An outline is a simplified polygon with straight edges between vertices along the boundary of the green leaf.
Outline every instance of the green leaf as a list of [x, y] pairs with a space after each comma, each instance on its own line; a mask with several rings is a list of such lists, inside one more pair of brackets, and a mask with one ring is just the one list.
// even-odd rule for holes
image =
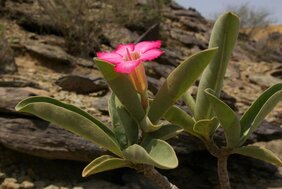
[[183, 95], [182, 97], [184, 102], [188, 107], [192, 113], [193, 116], [195, 114], [196, 102], [195, 100], [189, 92], [190, 91], [186, 91]]
[[152, 139], [149, 144], [144, 147], [143, 147], [139, 145], [135, 144], [129, 147], [123, 151], [126, 158], [128, 160], [134, 163], [139, 164], [145, 164], [160, 168], [161, 169], [172, 169], [178, 166], [178, 160], [175, 153], [173, 149], [169, 144], [162, 140], [158, 139]]
[[262, 147], [256, 146], [245, 146], [243, 147], [237, 148], [232, 151], [232, 153], [240, 154], [246, 156], [252, 157], [266, 162], [274, 164], [280, 166], [282, 166], [282, 162], [274, 153], [269, 150]]
[[112, 91], [110, 98], [108, 100], [108, 110], [111, 121], [113, 128], [118, 127], [122, 124], [120, 122], [119, 118], [120, 120], [118, 113], [116, 109], [116, 102], [115, 104], [116, 99], [115, 99], [116, 97]]
[[42, 97], [38, 96], [28, 98], [22, 101], [16, 106], [16, 110], [21, 112], [25, 112], [33, 114], [45, 120], [55, 124], [80, 136], [108, 150], [121, 157], [123, 157], [123, 155], [113, 133], [109, 128], [86, 112], [74, 106], [60, 102], [60, 101], [47, 97]]
[[118, 140], [119, 145], [122, 150], [126, 148], [127, 146], [128, 148], [128, 143], [127, 136], [126, 136], [124, 128], [120, 125], [118, 126], [117, 126], [114, 128], [113, 129], [117, 142]]
[[111, 155], [104, 155], [97, 158], [87, 165], [84, 169], [82, 173], [83, 178], [84, 177], [92, 175], [98, 173], [115, 169], [124, 167], [128, 167], [132, 168], [133, 166], [131, 162], [127, 160], [110, 156]]
[[114, 93], [113, 94], [112, 92], [111, 97], [109, 100], [109, 112], [112, 119], [112, 123], [114, 127], [115, 128], [119, 128], [118, 130], [122, 136], [123, 133], [124, 135], [127, 139], [127, 145], [131, 145], [138, 142], [138, 125], [134, 119], [133, 119], [125, 108], [121, 103]]
[[178, 126], [182, 128], [187, 132], [193, 135], [197, 135], [196, 136], [198, 135], [194, 132], [193, 127], [195, 123], [195, 122], [189, 114], [188, 114], [183, 110], [176, 106], [171, 106], [168, 110], [164, 115], [163, 117], [168, 121], [173, 124]]
[[175, 125], [170, 124], [162, 126], [159, 130], [158, 130], [154, 132], [149, 133], [149, 136], [152, 138], [160, 139], [165, 140], [167, 140], [176, 136], [181, 132], [184, 130], [180, 127]]
[[183, 62], [175, 69], [171, 73], [166, 80], [158, 92], [154, 100], [151, 104], [148, 114], [149, 119], [154, 123], [157, 123], [159, 120], [165, 113], [177, 100], [177, 99], [181, 97], [196, 80], [212, 59], [216, 52], [217, 52], [217, 48], [212, 48], [200, 52], [191, 56]]
[[214, 116], [212, 119], [208, 119], [200, 120], [196, 122], [193, 128], [195, 132], [199, 134], [201, 136], [208, 141], [211, 141], [211, 138], [216, 129], [218, 125], [218, 121]]
[[142, 131], [147, 132], [153, 132], [161, 128], [162, 126], [162, 124], [153, 124], [148, 117], [147, 115], [140, 123], [140, 128], [141, 126]]
[[257, 99], [250, 107], [241, 118], [240, 122], [242, 126], [241, 135], [241, 144], [243, 144], [254, 130], [259, 126], [264, 119], [282, 99], [282, 83], [281, 83], [274, 85], [268, 89], [262, 94], [257, 98]]
[[99, 69], [102, 73], [105, 79], [112, 90], [121, 102], [126, 108], [130, 114], [134, 116], [135, 119], [139, 122], [143, 120], [145, 116], [145, 112], [140, 102], [138, 95], [129, 79], [127, 74], [123, 74], [115, 72], [114, 69], [114, 65], [111, 64], [98, 59], [94, 59]]
[[212, 108], [214, 111], [216, 116], [219, 121], [221, 126], [223, 127], [227, 143], [227, 147], [232, 148], [236, 147], [240, 141], [240, 136], [241, 128], [239, 119], [234, 111], [226, 104], [217, 97], [215, 96], [214, 91], [210, 89], [206, 89], [205, 92], [207, 96]]
[[232, 13], [226, 13], [219, 18], [216, 22], [213, 28], [209, 44], [209, 48], [218, 47], [218, 50], [212, 61], [207, 67], [203, 73], [200, 81], [197, 95], [196, 100], [196, 107], [195, 116], [196, 120], [212, 118], [211, 107], [207, 98], [204, 93], [204, 89], [210, 88], [215, 91], [215, 96], [219, 96], [222, 88], [224, 76], [226, 71], [227, 65], [238, 36], [240, 22], [238, 17]]
[[116, 96], [111, 93], [111, 95], [108, 101], [108, 109], [111, 120], [111, 121], [113, 128], [114, 133], [117, 140], [122, 150], [128, 146], [128, 142], [124, 127], [122, 125], [117, 111], [116, 110], [115, 100]]

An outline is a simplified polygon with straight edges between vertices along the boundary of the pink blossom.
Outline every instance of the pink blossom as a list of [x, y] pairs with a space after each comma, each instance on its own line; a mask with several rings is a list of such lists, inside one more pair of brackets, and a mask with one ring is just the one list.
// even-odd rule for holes
[[159, 49], [161, 45], [161, 41], [159, 40], [157, 41], [145, 41], [135, 44], [118, 45], [117, 49], [112, 52], [99, 52], [97, 53], [97, 57], [102, 60], [106, 61], [115, 65], [115, 71], [117, 72], [129, 74], [130, 73], [140, 64], [143, 62], [147, 61], [152, 60], [160, 56], [163, 52], [164, 51], [159, 50]]

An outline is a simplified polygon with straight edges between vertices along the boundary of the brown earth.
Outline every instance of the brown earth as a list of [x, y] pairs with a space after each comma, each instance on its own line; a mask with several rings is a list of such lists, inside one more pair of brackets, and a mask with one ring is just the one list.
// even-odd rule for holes
[[255, 40], [259, 40], [264, 38], [268, 36], [269, 34], [277, 32], [278, 33], [282, 33], [282, 25], [271, 25], [260, 29], [256, 32], [255, 32], [254, 36], [253, 36]]
[[[89, 59], [73, 56], [67, 52], [64, 40], [61, 36], [28, 31], [24, 23], [31, 24], [38, 31], [38, 25], [45, 23], [41, 20], [31, 20], [25, 18], [32, 18], [35, 1], [6, 1], [6, 10], [0, 21], [6, 28], [6, 36], [9, 40], [15, 53], [15, 63], [18, 70], [13, 73], [9, 72], [0, 75], [0, 184], [0, 189], [37, 188], [51, 189], [68, 188], [79, 189], [106, 188], [153, 188], [145, 178], [131, 170], [125, 169], [112, 171], [87, 178], [81, 178], [81, 171], [85, 165], [84, 161], [88, 161], [101, 154], [106, 152], [78, 138], [47, 123], [26, 115], [16, 113], [13, 108], [17, 102], [28, 96], [35, 95], [42, 95], [49, 96], [80, 107], [97, 117], [102, 121], [108, 122], [107, 101], [109, 91], [99, 72]], [[191, 54], [207, 47], [211, 26], [198, 12], [192, 9], [184, 9], [172, 4], [163, 9], [163, 18], [159, 25], [160, 29], [150, 30], [152, 36], [158, 36], [163, 42], [163, 49], [166, 53], [161, 59], [146, 64], [147, 72], [149, 76], [149, 89], [153, 94], [159, 88], [163, 81], [175, 66], [182, 60]], [[244, 50], [241, 45], [244, 41], [239, 41], [229, 64], [224, 85], [225, 99], [241, 115], [263, 90], [272, 85], [282, 81], [282, 67], [280, 62], [255, 61], [249, 53]], [[179, 155], [180, 165], [176, 170], [162, 171], [170, 180], [181, 188], [205, 189], [217, 188], [216, 165], [215, 159], [202, 149], [200, 144], [186, 136], [181, 136], [181, 141], [173, 144]], [[282, 188], [282, 169], [259, 161], [244, 157], [234, 156], [229, 161], [232, 189], [277, 189]], [[281, 146], [282, 142], [282, 105], [281, 102], [267, 118], [267, 123], [270, 127], [265, 126], [254, 135], [252, 141], [256, 145], [266, 146], [282, 158]], [[134, 42], [143, 36], [136, 31], [120, 26], [115, 26], [121, 31], [131, 35], [127, 42]], [[111, 43], [101, 44], [102, 49], [113, 49], [120, 39], [120, 35], [111, 33], [108, 37]]]

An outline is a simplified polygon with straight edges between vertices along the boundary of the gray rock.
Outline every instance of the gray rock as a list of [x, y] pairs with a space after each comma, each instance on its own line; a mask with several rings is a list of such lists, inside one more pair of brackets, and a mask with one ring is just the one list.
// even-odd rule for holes
[[160, 27], [159, 23], [157, 23], [153, 25], [147, 29], [148, 30], [144, 32], [135, 42], [136, 43], [138, 43], [142, 41], [150, 41], [160, 39]]
[[168, 65], [160, 64], [156, 62], [151, 62], [145, 65], [146, 67], [146, 73], [147, 75], [152, 77], [155, 78], [167, 78], [168, 76], [174, 68], [174, 66]]
[[17, 24], [18, 24], [23, 28], [28, 31], [35, 33], [42, 34], [49, 34], [62, 35], [62, 33], [61, 28], [56, 27], [50, 19], [47, 14], [42, 14], [39, 9], [34, 6], [31, 6], [36, 2], [33, 0], [22, 0], [22, 2], [16, 1], [8, 1], [7, 0], [5, 9], [7, 14], [9, 14], [12, 18], [16, 20]]
[[60, 189], [60, 188], [54, 185], [50, 185], [46, 187], [43, 188], [46, 189]]
[[180, 5], [175, 1], [173, 0], [172, 2], [171, 0], [170, 7], [175, 10], [179, 10], [186, 9], [184, 7]]
[[105, 37], [110, 43], [112, 47], [116, 47], [118, 44], [122, 44], [131, 43], [137, 40], [139, 36], [138, 35], [136, 32], [133, 32], [126, 28], [113, 24], [105, 24], [102, 29], [103, 30], [103, 34]]
[[17, 183], [17, 180], [13, 178], [6, 178], [0, 186], [2, 186], [1, 188], [3, 187], [5, 189], [20, 189], [20, 185], [21, 184]]
[[201, 40], [202, 39], [196, 39], [198, 38], [194, 35], [191, 35], [190, 33], [183, 31], [185, 30], [176, 29], [172, 29], [170, 33], [171, 37], [176, 40], [184, 44], [188, 47], [192, 47], [197, 46], [201, 49], [203, 49], [207, 48], [207, 43]]
[[108, 90], [107, 84], [106, 83], [102, 78], [98, 78], [92, 79], [85, 77], [77, 75], [69, 75], [59, 78], [56, 82], [56, 84], [60, 86], [63, 90], [77, 92], [75, 93], [82, 94], [86, 94], [103, 90]]
[[2, 25], [0, 25], [0, 74], [8, 73], [12, 73], [18, 70], [16, 66], [14, 57], [14, 53], [9, 44], [9, 43], [5, 37], [4, 34], [3, 28], [2, 27], [1, 29]]
[[282, 138], [282, 127], [278, 125], [270, 124], [269, 122], [265, 121], [264, 121], [261, 126], [257, 128], [254, 132], [254, 134], [250, 137], [254, 140], [251, 142], [264, 141], [269, 141], [273, 140], [280, 139]]
[[5, 78], [2, 80], [0, 80], [0, 87], [30, 87], [38, 89], [42, 89], [42, 87], [37, 83], [33, 81], [25, 79], [16, 79], [16, 80], [13, 78]]
[[85, 67], [91, 68], [95, 67], [94, 64], [95, 63], [91, 60], [89, 60], [81, 58], [74, 58], [75, 60], [74, 59], [75, 64]]
[[21, 184], [21, 188], [24, 189], [33, 189], [34, 187], [34, 183], [33, 183], [29, 181], [23, 181]]
[[160, 63], [161, 64], [167, 65], [176, 66], [180, 63], [180, 61], [182, 58], [182, 56], [180, 52], [171, 50], [170, 49], [162, 48], [161, 50], [165, 51], [163, 52], [165, 53], [156, 60], [156, 61]]
[[15, 108], [16, 104], [25, 98], [32, 96], [36, 95], [35, 94], [25, 89], [20, 88], [16, 88], [9, 87], [5, 88], [0, 88], [0, 113], [8, 113], [15, 112]]
[[106, 93], [108, 94], [102, 96], [98, 99], [95, 99], [93, 102], [93, 107], [99, 111], [104, 115], [109, 115], [108, 112], [108, 100], [110, 97], [110, 92]]
[[0, 181], [1, 183], [3, 178], [4, 180], [6, 177], [6, 175], [4, 173], [0, 172]]
[[156, 79], [151, 77], [147, 77], [148, 83], [148, 89], [154, 94], [156, 94], [160, 88], [162, 83], [159, 79]]
[[114, 189], [119, 189], [123, 188], [119, 185], [112, 183], [111, 182], [100, 179], [96, 179], [94, 180], [93, 180], [86, 182], [81, 183], [77, 184], [81, 187], [75, 187], [72, 189], [100, 189], [104, 188], [107, 189], [105, 188]]
[[34, 40], [31, 40], [27, 42], [26, 43], [24, 46], [27, 50], [28, 51], [40, 57], [42, 57], [47, 59], [53, 61], [64, 64], [71, 64], [73, 60], [72, 58], [65, 50], [58, 46], [48, 45], [50, 44], [44, 44]]
[[282, 68], [277, 70], [276, 70], [270, 73], [270, 75], [276, 78], [281, 79], [282, 82]]
[[278, 78], [276, 78], [270, 75], [264, 75], [250, 74], [249, 77], [250, 82], [258, 85], [262, 87], [263, 88], [267, 88], [275, 84], [280, 83], [282, 82], [282, 80]]
[[206, 32], [208, 28], [207, 29], [206, 24], [204, 24], [200, 23], [198, 18], [188, 17], [189, 18], [185, 17], [181, 17], [183, 18], [180, 18], [180, 22], [190, 31], [197, 32]]
[[236, 98], [235, 98], [224, 91], [222, 91], [220, 95], [220, 99], [224, 101], [227, 105], [235, 111], [238, 111], [238, 108], [236, 106], [236, 102], [237, 102]]
[[183, 16], [187, 17], [196, 18], [200, 20], [204, 20], [204, 19], [200, 13], [195, 9], [191, 8], [187, 9], [177, 10], [175, 10], [172, 12], [177, 16], [181, 17]]
[[0, 117], [0, 141], [1, 145], [14, 150], [32, 155], [46, 158], [51, 159], [63, 159], [85, 161], [90, 161], [99, 156], [106, 153], [106, 151], [98, 147], [92, 143], [85, 140], [65, 130], [47, 122], [36, 119], [15, 118], [10, 118]]

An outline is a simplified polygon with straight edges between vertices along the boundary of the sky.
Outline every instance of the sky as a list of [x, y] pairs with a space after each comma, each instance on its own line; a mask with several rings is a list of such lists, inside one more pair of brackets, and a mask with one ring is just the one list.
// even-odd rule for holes
[[187, 8], [192, 7], [194, 8], [201, 13], [204, 17], [209, 18], [216, 13], [224, 11], [228, 5], [239, 5], [243, 4], [247, 2], [250, 6], [255, 8], [256, 9], [265, 9], [271, 13], [271, 18], [275, 20], [277, 24], [282, 24], [282, 0], [176, 0], [176, 2], [183, 6]]

